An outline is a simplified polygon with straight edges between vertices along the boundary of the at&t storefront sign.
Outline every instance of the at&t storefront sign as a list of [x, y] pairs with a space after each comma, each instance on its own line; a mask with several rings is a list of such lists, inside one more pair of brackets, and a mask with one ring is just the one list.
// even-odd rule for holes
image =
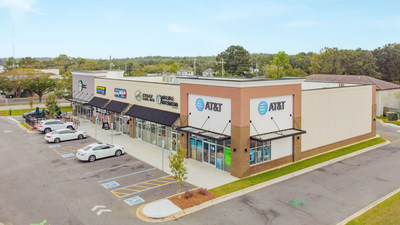
[[282, 101], [272, 102], [268, 105], [269, 104], [265, 101], [261, 101], [258, 105], [258, 111], [260, 115], [265, 115], [267, 112], [272, 111], [284, 110], [285, 108], [285, 102], [287, 101]]
[[223, 103], [216, 102], [212, 102], [208, 101], [205, 103], [202, 98], [197, 98], [195, 102], [196, 107], [198, 111], [208, 110], [209, 111], [221, 112], [223, 104]]

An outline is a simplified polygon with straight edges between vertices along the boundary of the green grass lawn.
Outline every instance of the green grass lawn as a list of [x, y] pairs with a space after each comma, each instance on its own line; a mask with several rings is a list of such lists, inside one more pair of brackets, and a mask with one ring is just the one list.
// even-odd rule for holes
[[[11, 116], [18, 116], [23, 114], [24, 113], [29, 112], [35, 110], [35, 108], [31, 109], [30, 108], [26, 109], [13, 109], [11, 114], [13, 115]], [[71, 112], [72, 110], [72, 108], [67, 106], [65, 107], [60, 107], [62, 113], [63, 112]], [[9, 110], [0, 110], [0, 116], [9, 116]]]
[[396, 225], [400, 224], [400, 191], [398, 193], [387, 199], [366, 212], [360, 216], [354, 219], [345, 225]]
[[385, 123], [391, 123], [397, 125], [399, 125], [400, 127], [400, 121], [388, 121], [386, 117], [377, 117], [377, 119], [379, 119], [383, 121]]
[[26, 129], [31, 130], [32, 128], [24, 122], [21, 122], [21, 125], [25, 127]]
[[371, 146], [381, 143], [385, 142], [387, 140], [380, 138], [375, 138], [370, 140], [356, 144], [346, 147], [330, 152], [326, 153], [310, 158], [279, 168], [275, 169], [253, 176], [241, 179], [218, 187], [214, 188], [209, 191], [211, 191], [219, 196], [221, 196], [243, 189], [272, 179], [295, 172], [302, 169], [336, 158]]

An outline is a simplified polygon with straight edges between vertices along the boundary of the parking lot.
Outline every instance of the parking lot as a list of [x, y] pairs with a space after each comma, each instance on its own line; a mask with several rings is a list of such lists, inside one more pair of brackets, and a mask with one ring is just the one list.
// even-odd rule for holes
[[[39, 132], [29, 133], [16, 126], [11, 126], [9, 121], [1, 118], [0, 123], [9, 127], [2, 135], [2, 143], [7, 142], [0, 150], [2, 166], [9, 164], [8, 169], [3, 169], [0, 178], [1, 185], [0, 190], [3, 194], [10, 192], [13, 186], [20, 186], [22, 190], [14, 189], [15, 195], [11, 195], [9, 201], [2, 201], [0, 204], [14, 205], [22, 195], [26, 199], [41, 199], [35, 202], [44, 216], [50, 224], [107, 224], [111, 221], [115, 224], [130, 224], [134, 221], [139, 222], [136, 216], [136, 210], [140, 205], [175, 194], [178, 189], [175, 180], [168, 174], [127, 154], [117, 157], [110, 157], [90, 162], [79, 161], [75, 156], [77, 150], [87, 145], [98, 141], [90, 137], [80, 140], [67, 141], [58, 143], [47, 143], [43, 138], [43, 134]], [[0, 221], [5, 217], [15, 224], [28, 224], [36, 221], [41, 222], [41, 217], [34, 213], [27, 220], [29, 209], [27, 215], [20, 217], [15, 215], [9, 218], [5, 215], [0, 214]], [[60, 211], [54, 212], [54, 207], [65, 207], [68, 215], [79, 218], [79, 222], [72, 223], [65, 220], [69, 217]], [[22, 169], [18, 167], [14, 169], [12, 165], [18, 162], [28, 166]], [[182, 191], [194, 188], [191, 184], [184, 183]], [[95, 214], [99, 212], [96, 206], [100, 208], [104, 206], [112, 211], [101, 211], [100, 215]], [[6, 153], [12, 151], [15, 157], [5, 157]], [[18, 174], [22, 178], [12, 179], [12, 174]], [[22, 208], [21, 203], [17, 203], [15, 207]], [[99, 222], [93, 223], [94, 218]], [[125, 146], [126, 149], [134, 146]], [[126, 223], [127, 218], [130, 222]]]

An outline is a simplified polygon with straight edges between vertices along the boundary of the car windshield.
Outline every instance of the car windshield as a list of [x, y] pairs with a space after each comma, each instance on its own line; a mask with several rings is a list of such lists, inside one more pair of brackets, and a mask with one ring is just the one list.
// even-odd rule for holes
[[92, 148], [92, 146], [87, 146], [83, 148], [81, 149], [85, 151], [86, 151]]

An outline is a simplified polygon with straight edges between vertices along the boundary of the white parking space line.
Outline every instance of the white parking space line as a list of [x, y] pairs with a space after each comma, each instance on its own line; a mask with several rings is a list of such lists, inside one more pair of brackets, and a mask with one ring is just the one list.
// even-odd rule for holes
[[104, 168], [99, 170], [88, 172], [85, 174], [89, 174], [98, 172], [106, 170], [109, 170], [121, 167], [128, 165], [137, 164], [137, 163], [141, 163], [141, 161], [136, 161], [136, 162], [125, 164], [119, 166]]
[[124, 177], [133, 175], [145, 172], [151, 171], [156, 169], [157, 168], [152, 168], [150, 169], [144, 170], [132, 173], [119, 176], [111, 178], [104, 180], [98, 181], [98, 183], [101, 183], [106, 182], [112, 180], [113, 180]]

